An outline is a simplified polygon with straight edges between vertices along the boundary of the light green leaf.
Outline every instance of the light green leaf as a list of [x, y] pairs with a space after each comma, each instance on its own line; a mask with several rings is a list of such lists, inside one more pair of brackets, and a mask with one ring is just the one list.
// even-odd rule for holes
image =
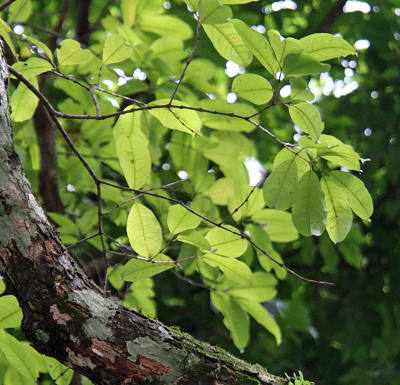
[[286, 56], [290, 54], [299, 53], [303, 48], [301, 43], [297, 40], [293, 38], [287, 38], [283, 39], [279, 32], [271, 29], [267, 31], [269, 42], [273, 50], [276, 61], [279, 64], [275, 71], [282, 70], [282, 65], [284, 60]]
[[355, 55], [356, 53], [354, 49], [350, 44], [340, 37], [334, 36], [330, 34], [326, 33], [315, 33], [305, 37], [300, 40], [303, 44], [305, 52], [320, 61], [328, 60], [334, 58], [344, 57], [350, 55]]
[[[50, 375], [53, 380], [58, 379], [55, 382], [56, 385], [69, 385], [72, 380], [74, 373], [72, 369], [68, 368], [64, 365], [55, 359], [50, 357], [46, 357], [46, 360], [48, 371]], [[67, 370], [65, 373], [63, 371]]]
[[15, 338], [9, 334], [4, 332], [0, 332], [0, 350], [3, 352], [11, 366], [12, 366], [24, 377], [31, 383], [36, 384], [36, 380], [39, 374], [38, 368], [36, 365], [32, 365], [32, 361], [36, 359], [32, 355], [32, 351], [33, 349], [19, 341]]
[[[201, 122], [199, 117], [196, 111], [189, 110], [176, 108], [155, 108], [148, 111], [156, 118], [165, 126], [169, 128], [185, 132], [194, 135], [200, 132]], [[150, 106], [165, 105], [169, 105], [169, 99], [160, 99], [149, 103]], [[186, 103], [174, 100], [172, 105], [181, 106], [189, 106]]]
[[278, 345], [280, 344], [282, 340], [280, 328], [274, 319], [270, 315], [266, 309], [259, 303], [248, 300], [243, 299], [239, 299], [238, 301], [241, 307], [247, 312], [260, 324], [270, 332], [275, 338]]
[[[222, 255], [227, 257], [236, 258], [242, 255], [246, 251], [247, 247], [247, 242], [245, 239], [241, 239], [240, 236], [218, 227], [216, 227], [211, 230], [205, 236], [211, 247], [211, 250], [217, 254]], [[232, 226], [228, 225], [224, 227], [236, 232], [239, 233], [239, 231]]]
[[146, 32], [150, 32], [162, 36], [176, 37], [185, 40], [192, 38], [193, 33], [191, 27], [186, 23], [177, 17], [169, 15], [161, 15], [147, 14], [142, 16], [139, 23], [141, 29]]
[[134, 26], [136, 20], [138, 3], [142, 2], [140, 1], [142, 0], [121, 0], [121, 10], [123, 22], [127, 27], [131, 27]]
[[285, 57], [283, 64], [283, 72], [287, 77], [294, 76], [301, 76], [311, 74], [317, 74], [329, 71], [331, 65], [325, 64], [321, 64], [315, 59], [311, 56], [303, 53], [299, 53], [297, 54], [290, 54]]
[[350, 230], [352, 225], [352, 213], [347, 198], [347, 191], [336, 183], [334, 178], [330, 176], [323, 176], [321, 180], [321, 186], [324, 193], [327, 212], [327, 223], [326, 228], [330, 238], [335, 243], [343, 241], [346, 237]]
[[213, 202], [217, 205], [227, 205], [230, 197], [233, 196], [233, 180], [229, 178], [220, 178], [207, 190], [202, 195], [210, 197]]
[[149, 258], [157, 254], [160, 250], [162, 246], [162, 231], [159, 223], [152, 211], [145, 206], [139, 203], [134, 203], [129, 213], [127, 223], [127, 234], [132, 248], [140, 255], [144, 257]]
[[51, 71], [53, 68], [49, 62], [43, 59], [34, 57], [29, 59], [25, 62], [19, 62], [15, 63], [12, 67], [23, 75], [27, 78], [31, 78], [41, 74], [45, 72]]
[[89, 62], [93, 58], [93, 54], [87, 49], [81, 49], [79, 42], [71, 39], [66, 39], [61, 42], [61, 47], [57, 50], [57, 54], [58, 62], [60, 66], [71, 65], [76, 65], [83, 64]]
[[270, 207], [276, 208], [280, 210], [285, 210], [293, 204], [294, 198], [294, 190], [298, 182], [297, 175], [297, 170], [296, 163], [292, 160], [287, 160], [274, 169], [265, 182], [263, 189], [265, 203]]
[[231, 22], [235, 27], [241, 38], [244, 42], [247, 47], [267, 70], [270, 74], [274, 76], [278, 70], [279, 66], [272, 49], [269, 43], [265, 37], [248, 26], [242, 21], [234, 18]]
[[145, 184], [146, 184], [149, 178], [151, 170], [151, 161], [150, 154], [147, 147], [147, 143], [143, 140], [142, 136], [132, 134], [130, 137], [119, 136], [116, 141], [116, 150], [123, 173], [130, 188], [139, 189]]
[[267, 103], [271, 99], [273, 95], [273, 91], [271, 85], [266, 79], [261, 76], [253, 74], [243, 74], [236, 77], [235, 78], [232, 84], [232, 91], [237, 93], [241, 97], [255, 104], [259, 105]]
[[314, 235], [318, 236], [322, 234], [325, 228], [326, 221], [326, 217], [324, 196], [317, 176], [313, 171], [308, 171], [301, 179], [295, 191], [295, 203], [293, 207], [292, 214], [293, 222], [297, 229], [302, 235], [307, 236]]
[[336, 164], [347, 168], [351, 170], [360, 171], [360, 156], [353, 149], [350, 145], [343, 144], [340, 140], [333, 136], [322, 134], [319, 139], [320, 144], [320, 148], [317, 147], [317, 155], [323, 158]]
[[250, 282], [239, 285], [235, 285], [234, 287], [227, 290], [227, 294], [239, 298], [247, 299], [252, 301], [259, 302], [263, 302], [267, 301], [271, 299], [276, 296], [276, 291], [275, 287], [277, 282], [276, 278], [271, 274], [259, 271], [253, 274]]
[[8, 19], [9, 23], [11, 21], [15, 21], [22, 22], [27, 21], [31, 14], [32, 10], [32, 5], [31, 0], [15, 0], [17, 1], [13, 2], [9, 8]]
[[258, 0], [219, 0], [220, 3], [225, 4], [243, 4], [253, 2], [260, 1]]
[[[165, 36], [158, 39], [153, 42], [150, 47], [152, 51], [151, 58], [159, 58], [167, 62], [174, 62], [179, 60], [185, 57], [186, 55], [184, 51], [184, 43], [181, 39], [174, 37]], [[189, 68], [193, 65], [193, 61], [190, 66]], [[185, 80], [187, 80], [187, 76], [185, 76]]]
[[[137, 111], [133, 113], [128, 113], [120, 115], [114, 127], [113, 132], [114, 139], [117, 140], [119, 136], [130, 137], [131, 135], [140, 136], [142, 137], [142, 140], [146, 141], [146, 147], [148, 143], [147, 137], [144, 134], [142, 130], [143, 122], [143, 111]], [[126, 111], [132, 109], [132, 106], [128, 106], [123, 110]]]
[[315, 141], [319, 139], [320, 135], [324, 128], [324, 123], [322, 122], [320, 114], [318, 110], [314, 105], [307, 103], [301, 103], [289, 106], [289, 113], [294, 123], [298, 126], [305, 132]]
[[207, 24], [203, 25], [204, 30], [211, 41], [214, 47], [223, 58], [230, 60], [244, 67], [248, 66], [251, 63], [253, 55], [239, 34], [232, 22], [228, 22], [223, 24]]
[[4, 376], [4, 380], [3, 385], [36, 385], [37, 383], [27, 378], [22, 376], [14, 367], [10, 366], [8, 366]]
[[177, 240], [194, 246], [205, 250], [209, 250], [210, 249], [210, 245], [206, 238], [198, 231], [194, 230], [192, 231], [188, 231], [181, 234], [177, 237]]
[[226, 276], [230, 280], [240, 282], [247, 281], [251, 281], [252, 273], [248, 265], [241, 261], [233, 258], [229, 258], [215, 254], [207, 254], [203, 255], [202, 259], [209, 265], [214, 267], [218, 267]]
[[235, 345], [238, 349], [242, 349], [247, 346], [249, 339], [249, 318], [239, 305], [233, 298], [229, 296], [224, 293], [216, 292], [215, 291], [210, 293], [211, 300], [216, 308], [220, 310], [224, 317], [224, 324], [229, 330], [232, 336]]
[[0, 295], [3, 294], [4, 290], [5, 292], [6, 286], [3, 278], [0, 278]]
[[331, 176], [335, 181], [338, 185], [346, 191], [347, 195], [350, 206], [356, 215], [365, 220], [369, 219], [373, 212], [373, 204], [372, 199], [370, 195], [363, 182], [358, 178], [354, 175], [350, 173], [339, 171], [332, 171]]
[[11, 29], [7, 23], [1, 18], [0, 19], [0, 35], [4, 40], [7, 45], [10, 49], [15, 57], [17, 57], [17, 53], [16, 52], [15, 47], [9, 35], [9, 34], [11, 31]]
[[109, 281], [114, 288], [118, 290], [122, 289], [122, 288], [124, 284], [122, 277], [122, 267], [120, 264], [116, 264], [108, 267], [107, 272], [107, 276]]
[[[10, 103], [12, 111], [11, 118], [13, 122], [21, 122], [32, 118], [39, 102], [39, 99], [22, 83], [20, 83], [17, 88], [12, 94]], [[30, 80], [37, 88], [38, 86], [36, 78], [31, 78]]]
[[107, 65], [108, 64], [118, 63], [123, 61], [127, 59], [132, 56], [133, 52], [133, 48], [126, 44], [125, 40], [122, 36], [118, 35], [109, 35], [105, 41], [103, 49], [103, 64]]
[[298, 239], [298, 233], [296, 229], [293, 224], [291, 216], [288, 212], [271, 209], [263, 209], [256, 213], [251, 217], [254, 222], [261, 223], [265, 224], [264, 230], [272, 242], [291, 242]]
[[273, 164], [273, 170], [285, 161], [290, 160], [294, 161], [296, 164], [298, 179], [299, 180], [306, 172], [310, 171], [310, 164], [307, 162], [309, 158], [306, 152], [301, 150], [297, 148], [292, 148], [291, 150], [284, 148], [275, 156]]
[[168, 212], [167, 223], [169, 229], [172, 234], [177, 234], [182, 232], [186, 230], [194, 229], [199, 226], [200, 222], [201, 222], [201, 218], [192, 213], [180, 205], [178, 204], [170, 207]]
[[307, 89], [307, 83], [304, 79], [296, 78], [292, 78], [290, 81], [291, 89], [290, 100], [295, 104], [300, 102], [309, 101], [313, 100], [315, 98], [314, 94]]
[[[160, 254], [155, 257], [153, 261], [146, 261], [133, 258], [124, 265], [121, 270], [122, 279], [126, 281], [135, 282], [153, 276], [171, 268], [175, 266], [172, 259], [164, 254]], [[169, 261], [172, 263], [165, 263]]]
[[48, 46], [42, 42], [30, 36], [24, 35], [23, 34], [23, 38], [26, 40], [30, 41], [34, 46], [39, 47], [50, 60], [52, 62], [54, 61], [52, 52]]
[[20, 327], [22, 319], [22, 311], [17, 300], [15, 296], [11, 295], [8, 295], [0, 297], [0, 328], [15, 328]]
[[232, 9], [228, 6], [221, 6], [220, 2], [216, 0], [199, 0], [199, 13], [202, 24], [219, 24], [226, 23], [227, 19], [232, 18]]

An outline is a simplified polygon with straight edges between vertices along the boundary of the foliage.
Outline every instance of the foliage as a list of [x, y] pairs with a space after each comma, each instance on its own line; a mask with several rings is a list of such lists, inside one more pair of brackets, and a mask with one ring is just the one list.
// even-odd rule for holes
[[[70, 245], [74, 257], [84, 266], [94, 262], [103, 266], [94, 278], [103, 283], [105, 270], [113, 292], [123, 298], [123, 304], [171, 323], [184, 324], [184, 329], [230, 348], [230, 338], [239, 350], [249, 346], [248, 358], [266, 364], [275, 371], [296, 370], [304, 364], [293, 357], [294, 346], [310, 335], [315, 319], [323, 320], [329, 309], [319, 314], [311, 292], [318, 291], [319, 300], [331, 301], [341, 296], [327, 287], [305, 284], [291, 273], [300, 274], [304, 280], [339, 280], [343, 282], [365, 263], [361, 248], [370, 241], [362, 229], [371, 227], [372, 200], [363, 182], [357, 175], [370, 148], [353, 133], [359, 118], [332, 98], [314, 98], [324, 74], [331, 68], [332, 77], [341, 74], [340, 57], [356, 63], [355, 48], [341, 37], [311, 29], [311, 16], [323, 18], [322, 2], [302, 5], [291, 14], [287, 11], [272, 13], [266, 5], [264, 21], [260, 12], [261, 2], [201, 0], [173, 1], [170, 9], [157, 0], [122, 1], [110, 6], [106, 1], [92, 2], [89, 15], [91, 34], [86, 47], [74, 33], [76, 8], [64, 9], [65, 21], [60, 28], [59, 5], [52, 2], [42, 10], [38, 1], [18, 0], [1, 15], [0, 34], [16, 57], [10, 91], [15, 144], [35, 188], [40, 167], [39, 150], [32, 121], [41, 95], [31, 93], [29, 83], [46, 95], [55, 109], [49, 112], [61, 122], [74, 147], [57, 136], [60, 191], [65, 213], [50, 213], [65, 244]], [[0, 369], [5, 382], [22, 375], [23, 381], [35, 381], [39, 373], [49, 372], [52, 378], [65, 369], [49, 370], [49, 363], [26, 346], [19, 331], [20, 315], [16, 301], [7, 295], [2, 297], [0, 327], [16, 329], [18, 340], [4, 330], [0, 336], [6, 349]], [[343, 355], [342, 383], [357, 383], [357, 366], [350, 368], [352, 349]], [[259, 160], [267, 177], [251, 187], [246, 163]], [[231, 81], [223, 72], [227, 60], [245, 68]], [[360, 37], [343, 22], [339, 31], [352, 41]], [[368, 179], [374, 187], [383, 182], [385, 170]], [[221, 315], [229, 336], [217, 325], [217, 333], [210, 333], [208, 325], [221, 324]], [[309, 359], [322, 350], [308, 342]], [[268, 30], [261, 34], [249, 26], [264, 23]], [[225, 97], [232, 91], [240, 100], [229, 104]], [[379, 311], [388, 323], [394, 322], [383, 306]], [[364, 58], [360, 57], [360, 73], [369, 71]], [[13, 33], [10, 26], [23, 26], [24, 34]], [[36, 359], [37, 368], [26, 368], [25, 362]], [[199, 326], [197, 312], [201, 312], [206, 328]], [[261, 357], [274, 355], [275, 367]], [[50, 15], [44, 26], [40, 11]], [[292, 91], [287, 97], [281, 91], [289, 85]], [[384, 81], [388, 82], [394, 75], [388, 72]], [[362, 220], [353, 224], [353, 213]], [[56, 383], [68, 383], [66, 375]], [[293, 125], [299, 135], [293, 140]], [[79, 240], [93, 234], [85, 243]], [[182, 315], [170, 313], [177, 308]]]

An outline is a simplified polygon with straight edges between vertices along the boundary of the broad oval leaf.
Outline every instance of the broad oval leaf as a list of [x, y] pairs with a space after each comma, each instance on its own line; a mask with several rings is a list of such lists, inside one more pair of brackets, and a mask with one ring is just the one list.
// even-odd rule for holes
[[313, 171], [308, 171], [301, 179], [295, 191], [295, 203], [292, 212], [292, 220], [297, 229], [302, 235], [307, 236], [314, 235], [318, 236], [322, 234], [325, 228], [326, 220], [325, 204], [324, 197], [318, 177]]
[[265, 37], [261, 34], [255, 31], [243, 22], [243, 21], [236, 19], [231, 20], [231, 22], [234, 25], [240, 36], [248, 48], [252, 53], [267, 70], [274, 77], [279, 68], [279, 66], [272, 49], [269, 43]]
[[57, 50], [57, 54], [58, 62], [60, 66], [69, 65], [75, 65], [84, 64], [88, 62], [93, 58], [93, 54], [87, 49], [81, 49], [79, 42], [72, 39], [66, 39], [61, 42], [61, 47]]
[[211, 266], [219, 268], [226, 276], [230, 280], [240, 282], [251, 282], [252, 273], [250, 269], [247, 264], [239, 260], [233, 258], [229, 258], [222, 256], [208, 253], [202, 256], [202, 258], [205, 262]]
[[191, 27], [186, 23], [177, 17], [169, 15], [155, 15], [150, 13], [142, 16], [139, 23], [141, 29], [145, 32], [150, 32], [162, 36], [176, 37], [181, 39], [186, 40], [191, 38], [193, 34]]
[[242, 308], [251, 315], [254, 319], [271, 333], [275, 338], [278, 345], [281, 343], [282, 339], [281, 335], [281, 331], [278, 325], [265, 308], [260, 304], [256, 302], [242, 299], [239, 299], [238, 301]]
[[327, 221], [326, 228], [330, 238], [335, 243], [341, 242], [345, 239], [351, 228], [353, 219], [351, 210], [348, 203], [346, 190], [338, 185], [333, 177], [329, 176], [323, 176], [321, 180], [321, 186], [324, 194], [327, 212]]
[[18, 56], [16, 52], [15, 47], [12, 40], [9, 35], [12, 31], [9, 25], [1, 18], [0, 19], [0, 36], [3, 38], [7, 45], [10, 49], [14, 56], [16, 57]]
[[[196, 111], [185, 109], [161, 107], [149, 110], [150, 113], [156, 118], [165, 126], [169, 128], [185, 132], [194, 135], [200, 132], [201, 125], [201, 121]], [[169, 99], [161, 99], [153, 101], [148, 105], [152, 106], [168, 106], [170, 101]], [[172, 105], [179, 106], [189, 106], [186, 103], [174, 100]]]
[[103, 64], [107, 65], [108, 64], [118, 63], [123, 61], [127, 59], [132, 56], [133, 52], [133, 48], [126, 44], [125, 40], [122, 36], [118, 35], [109, 35], [105, 41], [103, 49]]
[[167, 223], [169, 229], [172, 234], [177, 234], [182, 232], [186, 230], [194, 229], [200, 225], [201, 219], [199, 216], [197, 216], [180, 205], [177, 204], [170, 207], [168, 212]]
[[294, 190], [298, 182], [297, 175], [297, 168], [294, 160], [287, 160], [274, 169], [264, 183], [263, 191], [265, 204], [271, 207], [281, 210], [285, 210], [293, 204], [294, 200]]
[[309, 103], [298, 103], [300, 104], [290, 105], [289, 108], [289, 113], [294, 123], [298, 126], [311, 137], [314, 141], [318, 140], [320, 135], [324, 128], [324, 123], [322, 122], [320, 114], [317, 108], [313, 105]]
[[[29, 90], [25, 84], [20, 83], [16, 89], [12, 94], [10, 102], [12, 111], [11, 116], [12, 121], [17, 122], [21, 122], [32, 118], [40, 100]], [[37, 81], [35, 77], [29, 80], [37, 87]]]
[[244, 67], [248, 66], [251, 63], [253, 55], [239, 34], [232, 22], [228, 22], [223, 24], [207, 24], [203, 25], [204, 30], [211, 41], [214, 47], [223, 58], [230, 60]]
[[9, 22], [12, 21], [24, 22], [30, 17], [32, 9], [32, 4], [31, 0], [18, 0], [13, 2], [9, 8], [8, 19]]
[[287, 77], [292, 76], [299, 76], [311, 74], [317, 74], [329, 71], [330, 65], [326, 64], [322, 64], [311, 56], [303, 53], [299, 53], [295, 54], [290, 54], [286, 56], [283, 62], [283, 72]]
[[227, 19], [232, 18], [232, 9], [228, 6], [221, 6], [220, 2], [216, 0], [199, 0], [199, 7], [198, 12], [199, 10], [200, 19], [202, 24], [219, 24], [226, 23]]
[[205, 250], [209, 250], [210, 249], [210, 245], [206, 238], [198, 231], [194, 230], [192, 231], [188, 231], [180, 234], [177, 238], [177, 240], [194, 246]]
[[46, 357], [46, 360], [48, 371], [51, 377], [56, 385], [69, 385], [72, 380], [73, 374], [74, 376], [74, 371], [71, 369], [67, 367], [55, 359], [51, 357]]
[[355, 55], [355, 50], [350, 44], [340, 37], [336, 36], [326, 33], [315, 33], [305, 37], [300, 40], [303, 43], [304, 51], [309, 55], [320, 61], [328, 60], [334, 58], [344, 57], [350, 55]]
[[15, 63], [12, 67], [26, 77], [31, 78], [41, 74], [45, 72], [51, 71], [53, 67], [49, 62], [43, 59], [34, 57], [29, 59], [25, 62], [19, 62]]
[[224, 323], [231, 333], [234, 344], [238, 349], [242, 349], [246, 347], [249, 341], [249, 326], [250, 328], [249, 318], [238, 303], [231, 297], [224, 293], [213, 291], [210, 295], [212, 302], [216, 308], [220, 310], [224, 317]]
[[284, 148], [275, 156], [273, 164], [273, 171], [277, 167], [282, 163], [288, 160], [295, 161], [297, 170], [298, 179], [299, 181], [306, 172], [310, 171], [311, 167], [309, 162], [309, 158], [306, 152], [301, 150], [302, 149], [294, 148], [290, 149]]
[[22, 311], [17, 300], [15, 296], [11, 295], [7, 295], [0, 297], [0, 328], [15, 328], [20, 327], [22, 319]]
[[127, 27], [131, 27], [135, 24], [136, 18], [137, 9], [139, 1], [137, 0], [121, 0], [121, 10], [123, 22]]
[[274, 30], [269, 30], [267, 31], [269, 42], [272, 48], [278, 64], [277, 70], [281, 70], [282, 68], [283, 61], [287, 55], [291, 54], [298, 53], [303, 49], [302, 44], [297, 40], [293, 38], [283, 38], [278, 31]]
[[273, 95], [273, 91], [271, 86], [267, 79], [255, 74], [243, 74], [236, 77], [235, 78], [232, 84], [232, 91], [237, 93], [241, 97], [255, 104], [259, 105], [267, 103], [271, 99]]
[[331, 174], [332, 177], [338, 185], [346, 191], [348, 199], [350, 206], [356, 215], [365, 220], [369, 219], [373, 212], [373, 202], [371, 197], [363, 182], [357, 177], [350, 173], [339, 171], [333, 171]]
[[[215, 227], [206, 234], [206, 238], [210, 245], [212, 251], [219, 255], [222, 255], [227, 257], [236, 258], [242, 255], [246, 251], [247, 247], [247, 242], [245, 239], [241, 239], [239, 235], [234, 234], [224, 229], [217, 227]], [[224, 227], [236, 232], [239, 233], [239, 232], [235, 227], [228, 225]]]
[[129, 213], [127, 223], [127, 234], [132, 248], [140, 255], [147, 258], [154, 256], [159, 252], [162, 246], [162, 231], [159, 223], [152, 211], [145, 206], [139, 203], [134, 203]]
[[151, 159], [149, 151], [147, 147], [147, 143], [142, 136], [133, 134], [129, 137], [121, 135], [115, 140], [116, 150], [122, 170], [129, 187], [135, 189], [140, 189], [148, 181], [151, 170]]
[[298, 233], [296, 229], [293, 224], [291, 216], [288, 212], [284, 211], [277, 210], [271, 209], [263, 209], [251, 216], [252, 220], [256, 222], [266, 224], [262, 231], [265, 231], [272, 242], [291, 242], [298, 239]]
[[146, 261], [133, 258], [124, 265], [121, 270], [121, 276], [124, 281], [135, 282], [147, 278], [151, 277], [164, 271], [174, 267], [174, 261], [169, 257], [163, 254], [159, 254], [151, 261]]

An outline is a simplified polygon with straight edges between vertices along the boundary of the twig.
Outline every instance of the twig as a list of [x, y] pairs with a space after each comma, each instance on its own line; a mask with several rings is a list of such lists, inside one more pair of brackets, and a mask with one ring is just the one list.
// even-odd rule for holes
[[100, 235], [98, 231], [97, 233], [93, 234], [82, 239], [72, 244], [67, 246], [67, 250], [68, 249], [72, 248], [86, 241], [96, 237], [96, 236]]
[[9, 0], [4, 3], [0, 5], [0, 12], [9, 6], [14, 2], [17, 0]]

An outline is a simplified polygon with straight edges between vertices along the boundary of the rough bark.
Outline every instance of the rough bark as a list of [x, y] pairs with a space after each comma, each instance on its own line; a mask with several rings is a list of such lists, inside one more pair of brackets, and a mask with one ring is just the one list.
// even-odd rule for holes
[[88, 377], [96, 384], [186, 384], [225, 384], [234, 385], [259, 384], [270, 385], [285, 384], [285, 380], [273, 376], [259, 366], [246, 363], [217, 348], [201, 342], [173, 328], [168, 328], [158, 321], [125, 308], [95, 285], [73, 261], [39, 205], [24, 174], [22, 167], [13, 147], [6, 89], [7, 75], [4, 59], [0, 53], [0, 272], [5, 278], [8, 287], [18, 299], [24, 314], [22, 326], [27, 338], [38, 351], [55, 358]]

